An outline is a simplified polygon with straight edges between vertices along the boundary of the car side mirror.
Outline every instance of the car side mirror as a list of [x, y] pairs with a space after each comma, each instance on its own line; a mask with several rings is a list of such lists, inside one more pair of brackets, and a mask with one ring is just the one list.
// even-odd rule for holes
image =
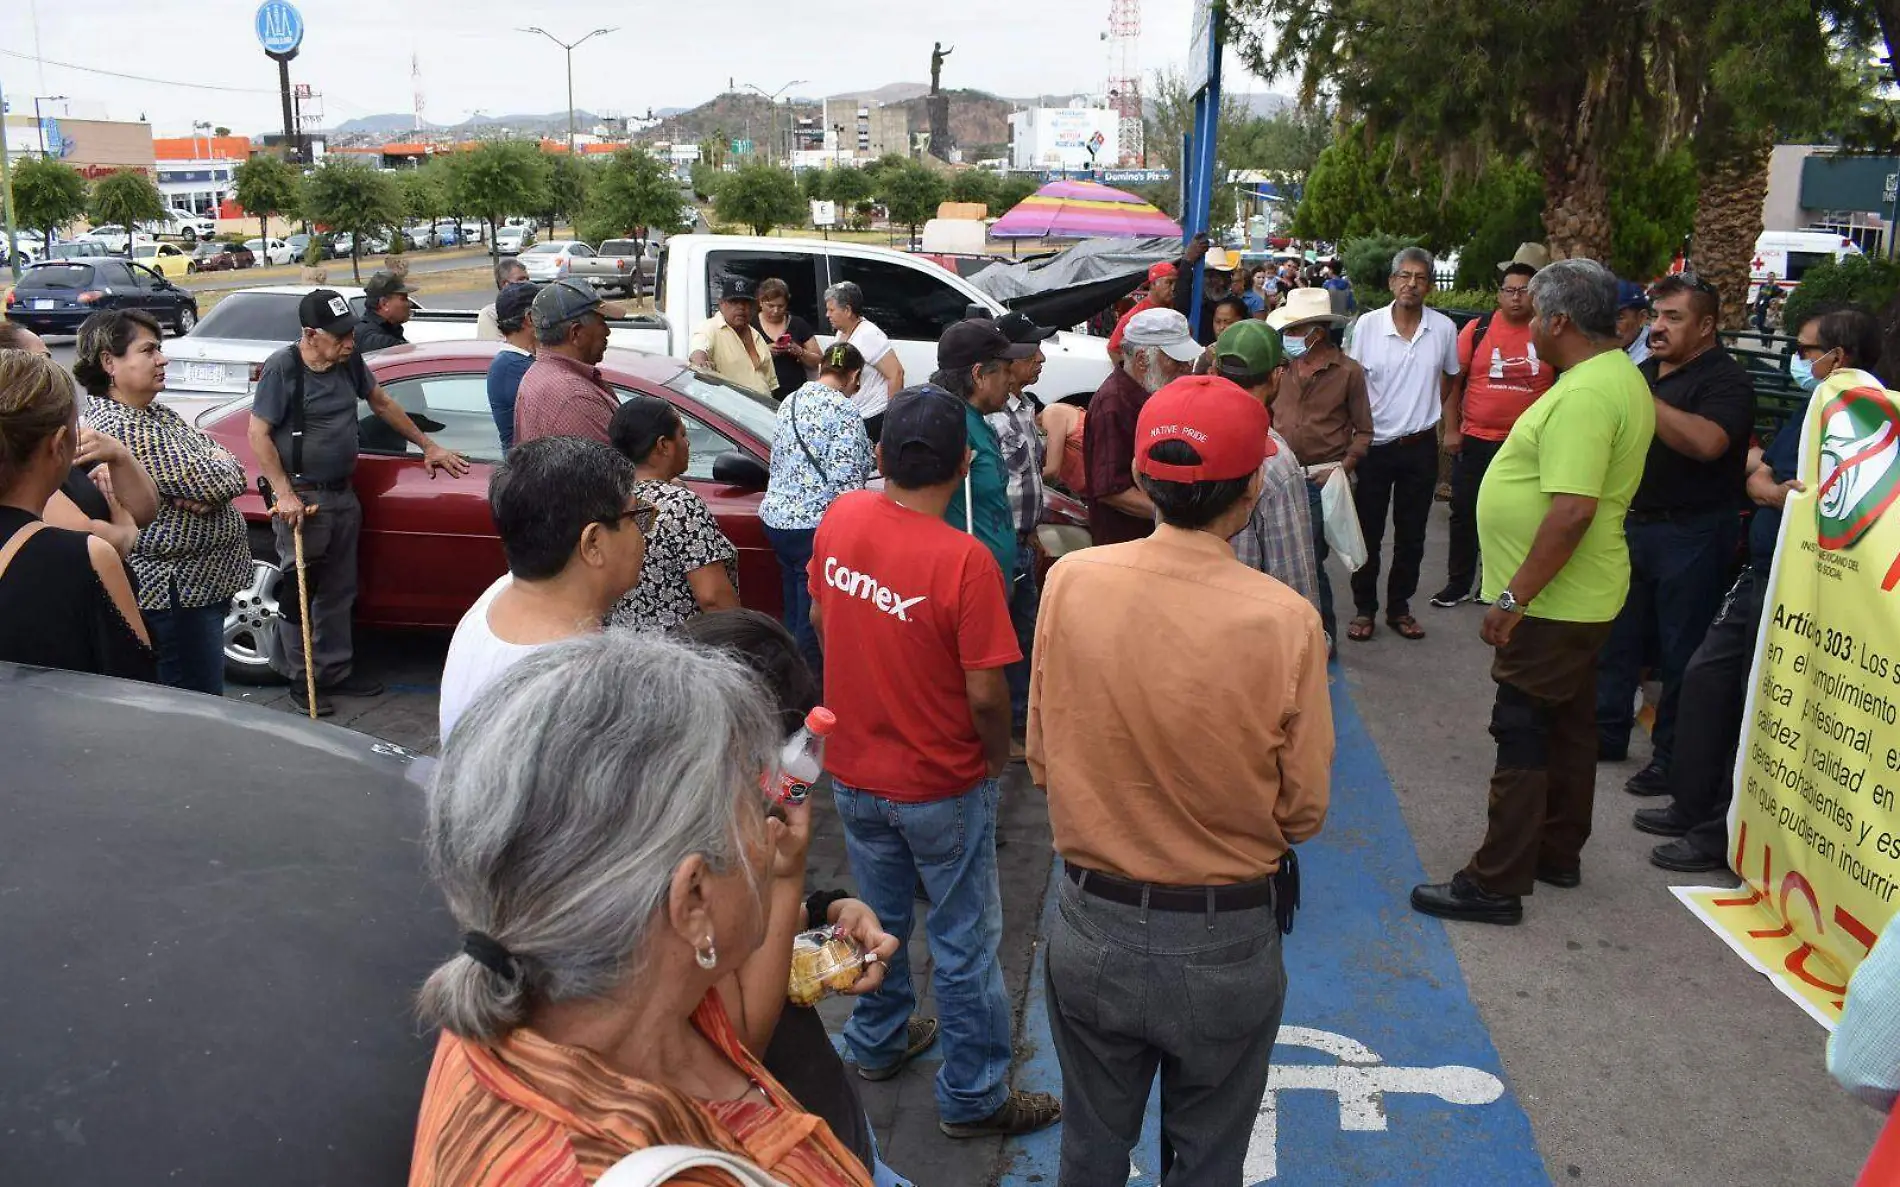
[[764, 490], [769, 483], [769, 472], [765, 464], [749, 454], [738, 450], [729, 450], [719, 454], [715, 459], [712, 470], [713, 481], [724, 485], [747, 490]]

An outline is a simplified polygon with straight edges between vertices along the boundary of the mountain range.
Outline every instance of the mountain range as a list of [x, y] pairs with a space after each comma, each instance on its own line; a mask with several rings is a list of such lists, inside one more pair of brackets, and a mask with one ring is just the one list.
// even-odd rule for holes
[[[423, 131], [465, 130], [501, 126], [527, 131], [565, 131], [568, 125], [568, 112], [563, 111], [541, 114], [477, 115], [455, 124], [445, 125], [424, 121], [422, 127]], [[414, 116], [408, 113], [387, 113], [370, 115], [349, 120], [332, 129], [332, 135], [392, 135], [415, 130]], [[578, 108], [574, 114], [576, 126], [586, 128], [598, 122], [598, 115]]]

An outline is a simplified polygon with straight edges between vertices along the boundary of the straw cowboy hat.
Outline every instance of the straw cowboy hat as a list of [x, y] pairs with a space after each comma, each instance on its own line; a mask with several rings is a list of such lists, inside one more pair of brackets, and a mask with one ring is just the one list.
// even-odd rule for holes
[[1349, 319], [1333, 310], [1331, 292], [1323, 288], [1300, 288], [1289, 291], [1284, 302], [1265, 319], [1268, 326], [1278, 331], [1291, 326], [1322, 322], [1337, 326], [1345, 324]]
[[1531, 242], [1521, 243], [1511, 259], [1499, 263], [1498, 267], [1500, 271], [1518, 264], [1527, 265], [1539, 271], [1551, 264], [1552, 260], [1548, 248], [1543, 244]]

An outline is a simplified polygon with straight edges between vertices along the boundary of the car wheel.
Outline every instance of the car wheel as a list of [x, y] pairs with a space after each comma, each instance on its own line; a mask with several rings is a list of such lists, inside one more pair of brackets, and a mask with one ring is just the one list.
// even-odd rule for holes
[[252, 584], [233, 595], [224, 626], [224, 669], [227, 682], [250, 685], [281, 683], [283, 679], [272, 666], [277, 646], [277, 624], [282, 618], [276, 593], [283, 573], [280, 567], [271, 560], [254, 559]]
[[181, 306], [176, 322], [176, 334], [181, 337], [190, 333], [197, 323], [198, 319], [196, 311], [191, 305]]
[[198, 237], [194, 228], [186, 227], [183, 232], [183, 240], [188, 245], [195, 245]]
[[187, 275], [196, 274], [199, 270], [199, 266], [195, 261], [187, 262], [186, 269]]

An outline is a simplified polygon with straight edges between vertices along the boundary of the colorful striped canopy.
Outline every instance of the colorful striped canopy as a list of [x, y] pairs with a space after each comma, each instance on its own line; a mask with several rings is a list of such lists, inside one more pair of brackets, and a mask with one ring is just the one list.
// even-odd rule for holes
[[1092, 181], [1061, 180], [1049, 183], [1008, 211], [991, 226], [989, 235], [999, 238], [1112, 238], [1164, 236], [1181, 238], [1182, 228], [1160, 210], [1136, 196]]

